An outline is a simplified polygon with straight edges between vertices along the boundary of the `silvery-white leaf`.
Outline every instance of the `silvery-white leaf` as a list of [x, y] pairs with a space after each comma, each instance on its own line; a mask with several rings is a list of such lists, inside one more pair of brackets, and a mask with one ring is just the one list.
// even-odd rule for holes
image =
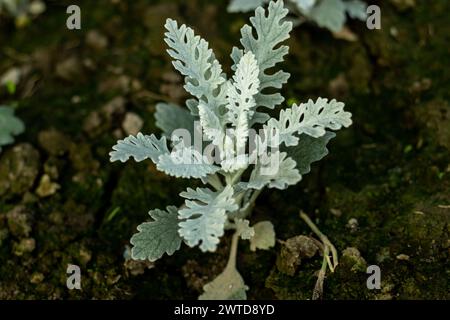
[[248, 12], [268, 2], [268, 0], [231, 0], [227, 8], [227, 11], [232, 13], [235, 12]]
[[210, 174], [217, 172], [220, 168], [208, 162], [202, 154], [191, 146], [189, 147], [174, 148], [170, 154], [167, 153], [160, 156], [157, 163], [157, 169], [171, 176], [187, 178], [202, 178]]
[[204, 293], [200, 295], [199, 300], [247, 300], [246, 291], [248, 288], [245, 284], [243, 279], [233, 264], [228, 264], [223, 272], [212, 281], [208, 283], [203, 287]]
[[138, 133], [136, 137], [131, 135], [123, 140], [119, 140], [116, 145], [112, 149], [114, 150], [109, 153], [111, 162], [119, 160], [123, 162], [127, 161], [131, 156], [138, 162], [150, 158], [155, 163], [157, 163], [160, 156], [169, 153], [167, 146], [167, 142], [165, 137], [157, 139], [153, 134], [149, 136]]
[[[255, 16], [250, 18], [251, 25], [245, 25], [241, 30], [241, 43], [244, 49], [244, 51], [234, 47], [231, 56], [235, 64], [233, 67], [233, 71], [244, 53], [251, 51], [255, 55], [260, 71], [259, 75], [260, 85], [260, 90], [268, 88], [279, 88], [289, 79], [289, 74], [282, 71], [272, 74], [267, 74], [266, 71], [282, 61], [284, 56], [288, 51], [288, 47], [283, 45], [278, 45], [283, 41], [289, 38], [289, 33], [292, 28], [292, 23], [284, 20], [288, 13], [288, 10], [284, 8], [282, 0], [275, 2], [271, 1], [267, 11], [261, 7], [255, 9]], [[254, 96], [258, 107], [262, 106], [272, 109], [285, 100], [280, 94], [268, 94], [261, 92]]]
[[343, 127], [347, 127], [352, 124], [351, 113], [344, 111], [344, 103], [338, 102], [334, 99], [328, 102], [328, 99], [318, 98], [316, 102], [310, 100], [306, 103], [298, 105], [294, 104], [289, 108], [280, 111], [279, 120], [274, 119], [270, 119], [268, 123], [268, 127], [278, 129], [280, 138], [280, 144], [284, 142], [288, 146], [295, 146], [298, 142], [298, 137], [294, 135], [303, 133], [316, 138], [326, 134], [326, 129], [337, 130]]
[[9, 107], [0, 105], [0, 153], [2, 149], [1, 147], [4, 145], [10, 144], [14, 142], [14, 136], [22, 133], [26, 129], [22, 121], [14, 115], [14, 109]]
[[301, 176], [296, 168], [296, 162], [291, 158], [287, 157], [287, 153], [278, 151], [271, 153], [265, 157], [259, 157], [254, 169], [251, 174], [249, 182], [247, 186], [248, 188], [257, 189], [261, 189], [266, 186], [270, 188], [285, 189], [290, 185], [294, 185], [301, 180]]
[[251, 239], [254, 235], [255, 233], [254, 228], [249, 226], [249, 221], [246, 219], [235, 219], [236, 229], [236, 231], [243, 240], [247, 240]]
[[313, 7], [316, 3], [316, 0], [292, 0], [297, 6], [299, 10], [303, 13], [308, 13]]
[[333, 32], [339, 32], [343, 27], [346, 21], [346, 7], [345, 3], [341, 0], [326, 0], [320, 2], [309, 11], [308, 17], [317, 23], [320, 27], [324, 27], [328, 29]]
[[227, 91], [227, 99], [228, 119], [231, 124], [236, 125], [239, 116], [243, 111], [252, 113], [255, 105], [254, 95], [258, 93], [260, 84], [259, 77], [259, 68], [254, 54], [250, 50], [242, 56], [237, 64], [234, 75]]
[[204, 134], [208, 140], [212, 141], [214, 145], [221, 146], [223, 143], [225, 133], [224, 132], [224, 128], [221, 123], [220, 119], [218, 117], [207, 105], [202, 102], [198, 106], [198, 111], [200, 119], [200, 123], [202, 127]]
[[275, 245], [275, 233], [273, 224], [269, 221], [262, 221], [253, 225], [254, 232], [254, 236], [250, 240], [250, 247], [251, 251], [256, 251], [256, 249], [267, 250]]
[[185, 129], [190, 133], [193, 138], [194, 124], [195, 118], [191, 115], [189, 111], [174, 104], [170, 103], [158, 103], [156, 106], [155, 118], [156, 120], [156, 126], [161, 129], [166, 137], [170, 138], [173, 132], [178, 129]]
[[190, 247], [200, 244], [200, 249], [205, 252], [208, 251], [215, 251], [220, 238], [224, 233], [224, 226], [227, 219], [226, 213], [237, 210], [238, 207], [233, 198], [233, 187], [227, 186], [221, 191], [214, 192], [206, 188], [198, 188], [195, 190], [188, 188], [186, 192], [183, 192], [179, 195], [187, 199], [185, 203], [186, 207], [179, 211], [179, 219], [184, 220], [179, 223], [180, 228], [179, 233]]
[[171, 19], [167, 19], [165, 27], [167, 29], [165, 41], [170, 48], [168, 51], [169, 55], [174, 59], [173, 65], [181, 74], [185, 76], [185, 89], [200, 101], [203, 101], [214, 113], [219, 114], [219, 107], [225, 104], [225, 92], [223, 92], [222, 87], [226, 81], [223, 74], [221, 65], [216, 59], [207, 42], [199, 36], [194, 34], [193, 30], [185, 25], [178, 26], [177, 22]]
[[178, 233], [178, 209], [173, 206], [169, 206], [166, 211], [158, 209], [152, 210], [149, 213], [153, 220], [153, 221], [140, 224], [137, 228], [139, 232], [132, 237], [130, 241], [133, 246], [131, 253], [133, 259], [140, 260], [147, 260], [154, 261], [162, 257], [164, 253], [171, 255], [180, 248], [182, 239]]
[[260, 83], [258, 78], [259, 70], [254, 54], [250, 51], [243, 55], [236, 67], [235, 73], [229, 86], [228, 85], [227, 98], [228, 102], [227, 106], [228, 114], [228, 120], [234, 127], [234, 135], [237, 150], [241, 150], [245, 147], [248, 135], [249, 121], [253, 115], [256, 105], [254, 97], [258, 92]]
[[347, 14], [352, 18], [354, 19], [358, 19], [364, 22], [367, 18], [367, 4], [360, 0], [351, 0], [345, 2], [346, 10]]

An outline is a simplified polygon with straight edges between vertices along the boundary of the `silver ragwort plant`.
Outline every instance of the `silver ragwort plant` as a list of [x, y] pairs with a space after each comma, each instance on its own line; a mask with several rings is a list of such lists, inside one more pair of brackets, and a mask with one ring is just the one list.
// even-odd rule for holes
[[[245, 25], [241, 30], [241, 48], [234, 47], [231, 54], [234, 76], [227, 78], [208, 43], [188, 27], [170, 19], [166, 22], [165, 41], [169, 47], [168, 53], [174, 59], [173, 66], [186, 78], [184, 87], [193, 97], [186, 102], [187, 109], [171, 104], [161, 103], [157, 105], [155, 117], [157, 126], [165, 133], [161, 138], [140, 133], [118, 141], [110, 155], [111, 161], [126, 161], [132, 156], [136, 162], [149, 159], [155, 163], [157, 169], [171, 176], [200, 179], [205, 187], [193, 189], [189, 188], [179, 195], [186, 199], [183, 207], [168, 206], [166, 210], [156, 209], [149, 211], [152, 221], [138, 225], [138, 233], [131, 238], [133, 259], [154, 261], [166, 254], [171, 255], [180, 248], [183, 242], [190, 247], [198, 246], [204, 252], [214, 252], [226, 230], [234, 230], [228, 264], [223, 272], [215, 279], [206, 285], [200, 299], [245, 299], [247, 287], [236, 268], [236, 253], [239, 239], [249, 240], [251, 250], [272, 248], [275, 243], [275, 235], [272, 223], [266, 220], [252, 225], [250, 218], [256, 199], [264, 188], [284, 189], [299, 182], [304, 174], [309, 173], [311, 163], [322, 159], [328, 152], [326, 145], [335, 135], [332, 131], [351, 126], [351, 113], [344, 111], [344, 103], [322, 98], [290, 107], [280, 111], [278, 118], [271, 118], [267, 112], [281, 104], [285, 99], [277, 92], [288, 80], [290, 75], [282, 70], [272, 73], [267, 72], [281, 62], [288, 51], [288, 47], [279, 44], [288, 38], [293, 24], [285, 19], [288, 12], [281, 0], [270, 2], [267, 11], [259, 6], [250, 20], [251, 25]], [[198, 135], [203, 136], [206, 141], [195, 139]]]

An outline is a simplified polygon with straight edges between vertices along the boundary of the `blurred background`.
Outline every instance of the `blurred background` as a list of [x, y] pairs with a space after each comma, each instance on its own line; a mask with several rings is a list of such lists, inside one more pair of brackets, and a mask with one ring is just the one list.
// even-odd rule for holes
[[[25, 16], [14, 16], [4, 11], [0, 17], [0, 104], [11, 107], [26, 127], [13, 144], [3, 146], [0, 156], [0, 299], [196, 299], [203, 286], [221, 272], [227, 259], [230, 234], [223, 236], [219, 252], [205, 254], [187, 247], [155, 263], [130, 261], [129, 240], [137, 225], [148, 218], [147, 210], [182, 204], [178, 193], [193, 184], [187, 180], [171, 178], [157, 171], [151, 162], [110, 163], [108, 154], [117, 139], [139, 132], [158, 133], [153, 116], [156, 103], [166, 101], [183, 105], [187, 95], [183, 88], [183, 79], [172, 67], [163, 38], [165, 19], [170, 17], [188, 25], [209, 42], [226, 72], [230, 72], [232, 47], [239, 45], [240, 30], [252, 13], [227, 13], [228, 1], [87, 0], [83, 1], [45, 1]], [[299, 216], [299, 210], [307, 211], [340, 252], [340, 264], [335, 273], [327, 275], [324, 286], [324, 299], [449, 299], [450, 203], [450, 41], [449, 1], [387, 0], [370, 2], [381, 6], [382, 26], [381, 30], [369, 30], [363, 22], [351, 20], [346, 23], [353, 37], [339, 36], [308, 22], [294, 28], [288, 41], [290, 52], [282, 66], [292, 77], [282, 90], [286, 99], [283, 107], [321, 96], [341, 100], [353, 114], [353, 126], [340, 132], [329, 145], [330, 152], [299, 184], [284, 191], [266, 189], [256, 203], [253, 220], [272, 220], [279, 241], [311, 232]], [[320, 256], [288, 262], [279, 256], [284, 247], [280, 241], [272, 250], [252, 252], [241, 242], [238, 257], [238, 268], [250, 288], [249, 299], [310, 299], [322, 260]], [[367, 290], [366, 266], [379, 265], [382, 273], [382, 290]], [[83, 290], [67, 290], [67, 264], [80, 265]], [[68, 30], [66, 8], [74, 3], [81, 8], [81, 30]]]

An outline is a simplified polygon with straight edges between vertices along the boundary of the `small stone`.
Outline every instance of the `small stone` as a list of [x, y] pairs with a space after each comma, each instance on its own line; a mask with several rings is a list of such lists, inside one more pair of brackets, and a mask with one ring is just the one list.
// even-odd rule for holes
[[8, 149], [5, 153], [1, 155], [0, 162], [0, 197], [4, 196], [9, 197], [22, 194], [29, 190], [33, 185], [39, 171], [39, 154], [37, 150], [33, 148], [30, 144], [25, 143], [16, 145], [12, 149]]
[[103, 105], [99, 111], [92, 111], [85, 119], [83, 125], [83, 130], [92, 137], [96, 136], [108, 130], [112, 125], [114, 119], [121, 116], [125, 113], [126, 107], [125, 109], [126, 102], [125, 98], [121, 96], [118, 96], [109, 101], [104, 105]]
[[123, 129], [127, 135], [135, 135], [140, 132], [142, 128], [144, 123], [142, 119], [137, 114], [130, 112], [126, 113], [126, 114], [122, 124]]
[[317, 252], [319, 248], [315, 241], [309, 237], [303, 235], [299, 235], [291, 238], [287, 240], [282, 243], [282, 247], [280, 253], [277, 258], [276, 265], [279, 271], [288, 275], [292, 276], [296, 273], [297, 268], [301, 263], [301, 258], [310, 258], [314, 256]]
[[42, 14], [46, 9], [46, 6], [44, 2], [39, 0], [35, 0], [30, 3], [29, 10], [30, 14], [34, 15], [35, 16]]
[[334, 216], [339, 217], [342, 215], [342, 211], [339, 209], [331, 208], [330, 211]]
[[93, 49], [99, 51], [101, 51], [107, 48], [108, 44], [108, 40], [106, 36], [105, 36], [97, 30], [91, 30], [87, 33], [86, 38], [86, 44]]
[[44, 276], [43, 274], [38, 272], [34, 272], [31, 276], [30, 281], [30, 283], [34, 284], [38, 284], [42, 282], [44, 280]]
[[396, 256], [397, 259], [403, 261], [408, 261], [410, 259], [409, 255], [404, 254], [400, 254]]
[[99, 128], [101, 127], [102, 123], [102, 119], [99, 112], [97, 111], [92, 111], [85, 119], [83, 125], [83, 130], [90, 135], [93, 136], [100, 132]]
[[116, 115], [120, 115], [124, 113], [125, 112], [125, 108], [126, 102], [125, 98], [121, 96], [119, 96], [114, 98], [104, 105], [101, 109], [104, 114], [109, 118], [110, 118]]
[[83, 247], [81, 247], [79, 252], [80, 258], [82, 264], [85, 265], [91, 260], [92, 256], [92, 252], [87, 249]]
[[354, 218], [352, 218], [348, 220], [346, 227], [352, 232], [354, 232], [358, 230], [358, 220]]
[[39, 132], [38, 136], [38, 140], [41, 147], [51, 155], [57, 156], [62, 155], [67, 152], [70, 146], [71, 142], [69, 138], [66, 135], [55, 129], [51, 129]]
[[17, 242], [13, 244], [13, 253], [17, 256], [21, 256], [27, 253], [28, 253], [32, 252], [35, 248], [36, 245], [35, 240], [36, 239], [30, 238], [24, 238], [23, 240], [22, 238], [18, 244]]
[[116, 92], [118, 91], [122, 93], [128, 93], [130, 89], [131, 85], [131, 78], [128, 76], [121, 74], [123, 75], [112, 75], [102, 82], [100, 83], [99, 88], [99, 92], [101, 93]]
[[81, 97], [77, 95], [74, 95], [71, 99], [71, 103], [74, 104], [79, 104], [81, 101]]
[[21, 72], [19, 68], [15, 67], [8, 69], [0, 78], [0, 85], [6, 85], [9, 83], [11, 83], [15, 85], [18, 85], [19, 82], [21, 77]]
[[64, 80], [68, 81], [72, 81], [76, 80], [80, 77], [82, 68], [82, 66], [78, 58], [74, 56], [72, 56], [60, 62], [56, 65], [56, 69], [55, 72], [58, 77]]
[[38, 188], [36, 190], [36, 194], [42, 198], [50, 196], [56, 193], [56, 192], [60, 187], [60, 185], [56, 183], [51, 181], [50, 177], [48, 174], [44, 174], [41, 178]]
[[23, 237], [28, 237], [32, 229], [31, 224], [31, 215], [24, 206], [19, 205], [13, 208], [13, 209], [6, 213], [6, 215], [9, 231], [10, 229], [11, 234], [18, 238]]

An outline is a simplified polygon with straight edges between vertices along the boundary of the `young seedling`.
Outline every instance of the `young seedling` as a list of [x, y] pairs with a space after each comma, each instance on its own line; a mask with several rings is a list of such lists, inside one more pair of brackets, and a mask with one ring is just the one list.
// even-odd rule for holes
[[344, 103], [320, 98], [281, 110], [277, 118], [270, 117], [267, 112], [281, 104], [285, 99], [277, 92], [289, 78], [289, 74], [280, 70], [274, 73], [268, 73], [268, 69], [273, 69], [288, 52], [288, 47], [279, 44], [288, 38], [293, 25], [285, 19], [288, 12], [280, 1], [269, 3], [267, 11], [259, 6], [250, 20], [251, 25], [245, 25], [241, 30], [241, 48], [234, 47], [231, 54], [234, 76], [227, 78], [206, 41], [194, 34], [193, 30], [170, 19], [166, 22], [165, 40], [169, 47], [168, 53], [174, 59], [173, 66], [186, 78], [184, 87], [193, 97], [186, 102], [187, 109], [171, 104], [157, 104], [155, 117], [157, 126], [165, 133], [161, 138], [140, 133], [118, 141], [110, 155], [111, 161], [127, 161], [131, 156], [138, 162], [149, 158], [156, 164], [156, 168], [171, 176], [200, 179], [207, 187], [194, 189], [189, 188], [179, 195], [187, 200], [182, 207], [169, 206], [164, 210], [157, 209], [149, 211], [152, 221], [138, 225], [138, 233], [131, 238], [133, 259], [154, 261], [162, 257], [164, 253], [171, 255], [184, 243], [190, 247], [198, 246], [204, 252], [214, 252], [226, 230], [233, 230], [230, 254], [226, 268], [216, 279], [206, 285], [200, 299], [245, 299], [248, 288], [236, 268], [236, 256], [239, 239], [249, 240], [251, 250], [271, 248], [275, 243], [275, 234], [272, 222], [264, 221], [251, 225], [250, 216], [258, 196], [264, 188], [284, 189], [299, 182], [304, 174], [308, 173], [312, 162], [320, 160], [328, 153], [325, 145], [336, 135], [330, 131], [351, 125], [351, 113], [344, 111]]

